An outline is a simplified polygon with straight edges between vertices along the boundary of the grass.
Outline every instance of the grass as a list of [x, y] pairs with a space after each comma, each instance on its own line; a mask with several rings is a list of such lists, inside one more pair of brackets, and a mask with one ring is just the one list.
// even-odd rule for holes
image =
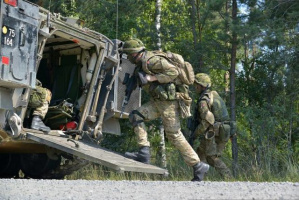
[[[230, 180], [223, 180], [219, 173], [212, 167], [210, 169], [205, 178], [206, 181], [248, 181], [261, 182], [282, 181], [299, 182], [299, 162], [298, 155], [294, 154], [291, 160], [284, 151], [277, 148], [264, 148], [258, 162], [257, 159], [256, 152], [251, 151], [250, 146], [248, 146], [246, 142], [240, 142], [238, 152], [238, 175]], [[176, 149], [166, 141], [166, 151], [167, 167], [169, 174], [168, 178], [159, 175], [129, 172], [121, 173], [117, 173], [108, 169], [108, 168], [94, 164], [90, 164], [65, 178], [69, 179], [103, 180], [150, 180], [173, 181], [187, 181], [191, 180], [193, 176], [193, 169], [185, 164], [182, 157]], [[107, 147], [114, 145], [115, 149], [111, 149], [118, 152], [132, 151], [135, 137], [132, 133], [132, 141], [128, 144], [124, 138], [114, 138], [111, 136], [106, 140], [110, 142]], [[150, 161], [154, 165], [159, 166], [161, 162], [157, 153], [160, 140], [158, 135], [151, 133], [149, 135], [152, 146], [151, 151], [152, 156]], [[232, 165], [231, 142], [228, 142], [221, 158], [232, 171]], [[124, 148], [122, 144], [126, 144]]]
[[[188, 181], [192, 179], [193, 172], [191, 167], [187, 166], [184, 162], [178, 151], [171, 149], [167, 149], [167, 168], [169, 172], [169, 176], [165, 177], [161, 175], [149, 174], [132, 172], [118, 173], [114, 172], [103, 166], [95, 164], [90, 164], [81, 169], [66, 177], [66, 179], [72, 180], [76, 179], [95, 180], [134, 180], [157, 181]], [[267, 164], [263, 164], [262, 166], [268, 166], [266, 167], [257, 167], [254, 165], [248, 163], [248, 160], [239, 160], [239, 172], [237, 177], [230, 180], [223, 180], [217, 171], [212, 167], [210, 168], [209, 172], [205, 178], [206, 181], [242, 181], [265, 182], [273, 182], [271, 181], [280, 182], [288, 181], [291, 182], [299, 182], [299, 168], [298, 164], [293, 164], [293, 162], [285, 162], [284, 166], [280, 166], [281, 170], [276, 170], [276, 168], [271, 169], [271, 165]], [[224, 162], [231, 168], [231, 160], [228, 153], [224, 153], [223, 158]], [[153, 158], [154, 162], [159, 162]]]

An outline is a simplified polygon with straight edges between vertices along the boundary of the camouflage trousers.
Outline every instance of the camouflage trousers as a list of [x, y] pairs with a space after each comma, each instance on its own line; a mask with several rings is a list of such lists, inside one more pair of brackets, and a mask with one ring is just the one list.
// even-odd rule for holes
[[206, 163], [207, 163], [216, 169], [224, 179], [229, 178], [227, 179], [232, 178], [231, 171], [221, 159], [221, 155], [223, 152], [228, 141], [229, 137], [224, 139], [225, 140], [221, 140], [219, 136], [216, 136], [211, 139], [201, 138], [199, 147], [198, 147], [196, 152], [199, 156], [200, 160]]
[[[186, 164], [190, 166], [194, 166], [196, 164], [200, 161], [198, 156], [196, 153], [187, 141], [181, 131], [179, 113], [179, 106], [178, 101], [174, 100], [175, 101], [167, 101], [153, 100], [136, 109], [145, 117], [144, 120], [147, 121], [153, 120], [159, 117], [161, 117], [165, 132], [166, 136], [179, 151], [182, 155]], [[144, 122], [138, 124], [138, 125], [134, 127], [134, 131], [137, 135], [138, 141], [139, 146], [150, 146], [147, 133]], [[137, 116], [138, 120], [142, 120], [141, 116]]]
[[51, 102], [52, 95], [51, 91], [46, 88], [43, 88], [39, 86], [37, 86], [41, 91], [42, 89], [45, 94], [46, 92], [45, 98], [42, 99], [42, 105], [38, 107], [35, 108], [33, 114], [34, 115], [40, 116], [43, 120], [48, 111], [50, 100]]

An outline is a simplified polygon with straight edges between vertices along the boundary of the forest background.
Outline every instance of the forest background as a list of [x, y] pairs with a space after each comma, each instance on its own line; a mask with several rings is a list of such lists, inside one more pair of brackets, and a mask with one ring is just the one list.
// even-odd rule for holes
[[[217, 91], [226, 101], [232, 119], [237, 122], [236, 134], [229, 142], [222, 158], [230, 168], [235, 176], [233, 180], [256, 181], [299, 181], [299, 44], [299, 0], [293, 0], [54, 0], [34, 1], [51, 11], [66, 16], [78, 17], [84, 21], [86, 27], [101, 33], [112, 39], [125, 40], [132, 37], [141, 39], [149, 50], [155, 50], [160, 49], [181, 54], [185, 59], [191, 63], [196, 73], [201, 72], [207, 73], [211, 76], [213, 89]], [[132, 179], [155, 180], [159, 179], [184, 180], [191, 180], [193, 170], [184, 164], [182, 157], [166, 139], [166, 156], [167, 162], [161, 158], [161, 138], [159, 132], [160, 124], [159, 120], [149, 124], [149, 135], [152, 146], [152, 164], [166, 166], [170, 173], [169, 178], [133, 173], [117, 174], [97, 165], [91, 165], [68, 177], [70, 179], [78, 178], [91, 179]], [[127, 121], [122, 121], [122, 136], [116, 136], [106, 135], [103, 145], [109, 148], [122, 153], [126, 151], [136, 150], [137, 146], [132, 128]], [[211, 180], [221, 180], [220, 176], [212, 169], [206, 179]], [[182, 120], [182, 129], [186, 133], [186, 122]], [[190, 92], [196, 103], [194, 87]], [[147, 99], [144, 94], [143, 102]]]

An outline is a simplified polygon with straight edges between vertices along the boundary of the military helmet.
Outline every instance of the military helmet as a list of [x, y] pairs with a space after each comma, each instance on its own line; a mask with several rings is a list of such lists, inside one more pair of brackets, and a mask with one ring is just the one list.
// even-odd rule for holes
[[208, 75], [204, 73], [199, 73], [195, 75], [195, 83], [202, 85], [204, 87], [211, 87], [211, 80], [209, 76], [210, 75]]
[[123, 52], [128, 54], [137, 53], [143, 50], [144, 48], [145, 50], [145, 47], [142, 41], [136, 38], [134, 39], [130, 39], [126, 41], [125, 42], [122, 49]]

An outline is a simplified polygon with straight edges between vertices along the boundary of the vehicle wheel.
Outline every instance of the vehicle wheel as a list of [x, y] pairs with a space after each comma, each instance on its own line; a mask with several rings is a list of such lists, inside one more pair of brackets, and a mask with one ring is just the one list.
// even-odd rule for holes
[[17, 177], [20, 169], [20, 159], [18, 154], [10, 154], [6, 153], [8, 154], [0, 154], [0, 178], [10, 178]]
[[47, 155], [48, 154], [22, 154], [20, 159], [21, 169], [22, 171], [25, 175], [25, 177], [38, 178], [42, 178], [42, 175], [46, 173], [50, 170], [57, 168], [60, 164], [61, 158], [60, 156], [59, 159], [55, 160], [50, 159]]

